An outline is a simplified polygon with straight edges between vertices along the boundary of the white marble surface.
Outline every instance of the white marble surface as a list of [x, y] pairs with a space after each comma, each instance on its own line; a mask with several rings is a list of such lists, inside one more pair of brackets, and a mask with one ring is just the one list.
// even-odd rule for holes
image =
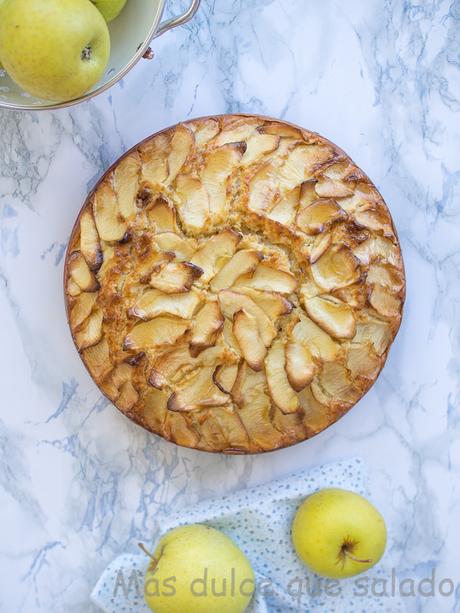
[[[8, 613], [90, 613], [89, 593], [102, 568], [119, 552], [135, 550], [138, 539], [148, 540], [157, 512], [177, 509], [199, 499], [261, 482], [325, 461], [361, 454], [371, 475], [371, 491], [387, 520], [399, 576], [423, 578], [435, 567], [437, 577], [460, 581], [460, 416], [459, 412], [460, 224], [460, 0], [274, 0], [203, 0], [201, 11], [189, 25], [169, 33], [154, 43], [156, 59], [140, 63], [123, 82], [98, 99], [70, 110], [39, 113], [0, 112], [0, 311], [1, 315], [0, 510], [0, 611]], [[62, 256], [75, 217], [86, 194], [102, 171], [128, 147], [160, 128], [188, 117], [231, 111], [255, 112], [286, 118], [325, 135], [346, 150], [377, 184], [389, 205], [401, 237], [408, 278], [408, 294], [403, 325], [384, 371], [373, 389], [343, 420], [308, 443], [260, 457], [219, 457], [174, 447], [133, 425], [103, 400], [80, 362], [67, 330], [62, 297]], [[460, 610], [455, 594], [450, 597], [405, 598], [408, 610], [435, 613]]]

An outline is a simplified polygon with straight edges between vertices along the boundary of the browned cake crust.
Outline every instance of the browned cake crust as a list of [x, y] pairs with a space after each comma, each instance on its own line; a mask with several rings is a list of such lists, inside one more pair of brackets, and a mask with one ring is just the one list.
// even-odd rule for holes
[[149, 430], [182, 446], [229, 453], [255, 453], [288, 446], [313, 436], [337, 420], [357, 402], [376, 380], [400, 324], [405, 292], [404, 269], [397, 235], [383, 199], [365, 174], [338, 148], [318, 135], [278, 120], [248, 115], [229, 115], [192, 120], [157, 133], [127, 153], [106, 173], [86, 201], [72, 233], [65, 263], [65, 299], [73, 338], [84, 363], [100, 388], [125, 415]]

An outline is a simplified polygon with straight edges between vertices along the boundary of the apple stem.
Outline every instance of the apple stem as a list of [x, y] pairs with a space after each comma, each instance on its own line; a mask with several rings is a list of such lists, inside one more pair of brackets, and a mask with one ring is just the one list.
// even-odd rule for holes
[[158, 561], [153, 555], [146, 547], [143, 543], [138, 543], [138, 547], [149, 557], [150, 557], [156, 567], [157, 563], [158, 565]]
[[346, 549], [343, 550], [344, 555], [354, 561], [359, 563], [368, 564], [372, 563], [372, 559], [360, 559], [354, 556]]
[[90, 60], [92, 56], [92, 49], [89, 45], [85, 47], [84, 48], [81, 53], [81, 59], [85, 61]]

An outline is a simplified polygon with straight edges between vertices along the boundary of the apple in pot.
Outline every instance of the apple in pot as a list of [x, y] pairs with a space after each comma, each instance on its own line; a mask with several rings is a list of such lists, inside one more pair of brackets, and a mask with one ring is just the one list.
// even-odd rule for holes
[[292, 540], [297, 553], [304, 563], [313, 571], [322, 576], [337, 579], [350, 577], [362, 573], [374, 566], [383, 555], [386, 545], [386, 526], [383, 518], [376, 508], [365, 498], [353, 492], [337, 488], [328, 488], [319, 491], [306, 498], [297, 511], [292, 526]]
[[38, 97], [54, 101], [70, 100], [78, 97], [90, 89], [101, 77], [107, 65], [110, 54], [110, 37], [106, 22], [93, 3], [88, 0], [6, 0], [0, 1], [0, 59], [9, 76], [21, 87], [29, 93]]
[[109, 22], [116, 18], [120, 13], [126, 4], [127, 0], [91, 0], [95, 5], [101, 13], [106, 21]]

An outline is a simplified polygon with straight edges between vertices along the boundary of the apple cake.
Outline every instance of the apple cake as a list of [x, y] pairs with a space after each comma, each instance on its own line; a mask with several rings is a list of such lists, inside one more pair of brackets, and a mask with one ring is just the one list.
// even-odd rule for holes
[[87, 369], [101, 390], [126, 416], [147, 429], [177, 444], [207, 451], [254, 453], [285, 447], [311, 437], [330, 425], [352, 407], [376, 380], [400, 324], [405, 291], [404, 267], [396, 233], [384, 200], [366, 175], [338, 147], [316, 134], [281, 121], [252, 115], [227, 115], [186, 121], [152, 136], [124, 155], [103, 177], [85, 203], [71, 236], [65, 267], [65, 298], [73, 339]]

